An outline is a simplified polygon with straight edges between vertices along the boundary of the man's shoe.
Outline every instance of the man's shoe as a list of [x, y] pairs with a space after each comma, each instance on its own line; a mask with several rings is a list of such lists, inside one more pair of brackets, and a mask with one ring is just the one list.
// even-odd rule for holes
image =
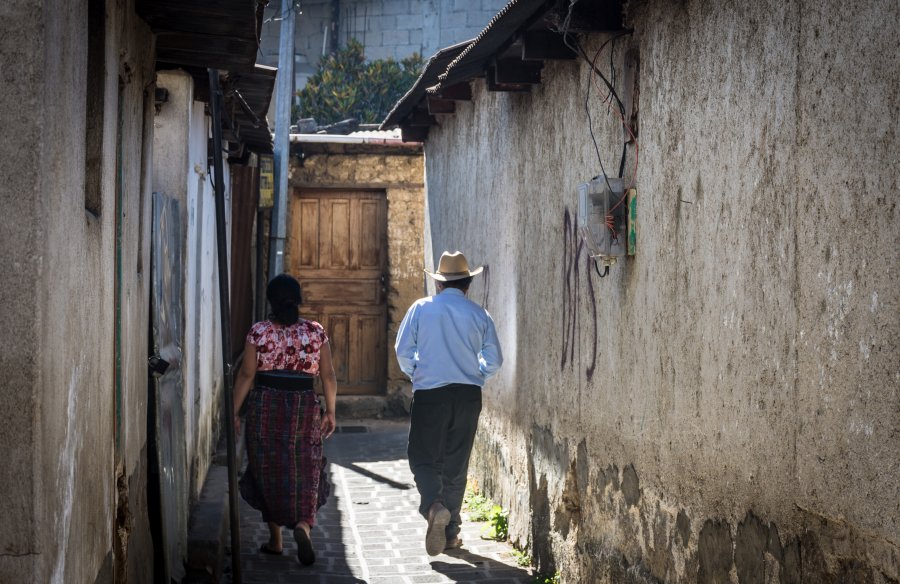
[[445, 530], [451, 519], [451, 515], [448, 509], [440, 502], [433, 504], [429, 512], [428, 525], [425, 538], [425, 543], [426, 551], [429, 556], [436, 556], [443, 552], [446, 546], [447, 542]]
[[449, 538], [447, 538], [444, 550], [446, 551], [449, 550], [457, 549], [462, 547], [463, 543], [462, 539], [456, 536]]

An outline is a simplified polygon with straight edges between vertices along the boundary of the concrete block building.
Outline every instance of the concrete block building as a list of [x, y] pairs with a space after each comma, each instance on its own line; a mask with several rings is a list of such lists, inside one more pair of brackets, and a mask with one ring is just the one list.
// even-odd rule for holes
[[[474, 38], [506, 2], [506, 0], [308, 0], [299, 3], [295, 33], [295, 87], [300, 90], [313, 73], [320, 58], [354, 39], [363, 43], [367, 59], [382, 59], [390, 57], [398, 60], [418, 52], [426, 58], [442, 47]], [[276, 66], [278, 61], [279, 25], [281, 0], [270, 3], [266, 9], [262, 30], [262, 40], [258, 62], [265, 65]]]

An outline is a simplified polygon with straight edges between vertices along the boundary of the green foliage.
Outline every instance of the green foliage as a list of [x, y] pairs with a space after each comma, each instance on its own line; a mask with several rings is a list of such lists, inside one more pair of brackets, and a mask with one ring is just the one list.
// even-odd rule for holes
[[292, 118], [294, 122], [301, 118], [315, 118], [319, 124], [330, 124], [349, 118], [355, 118], [361, 123], [379, 123], [385, 118], [393, 106], [413, 84], [423, 68], [423, 58], [417, 53], [398, 62], [391, 58], [366, 62], [363, 45], [353, 38], [346, 47], [320, 60], [317, 70], [298, 94], [300, 98], [300, 106], [294, 109]]
[[467, 483], [462, 507], [471, 522], [488, 522], [483, 531], [483, 538], [501, 541], [505, 541], [508, 537], [508, 511], [503, 509], [478, 492], [477, 482], [471, 481]]
[[535, 575], [530, 584], [560, 584], [560, 576], [558, 572], [552, 575], [548, 574], [539, 574]]
[[498, 505], [492, 505], [489, 515], [486, 538], [499, 541], [505, 541], [508, 537], [508, 510], [504, 510]]
[[521, 567], [530, 567], [532, 564], [532, 559], [530, 555], [526, 552], [518, 549], [513, 549], [513, 556], [515, 560], [517, 565]]
[[477, 483], [469, 482], [467, 485], [462, 508], [467, 514], [469, 520], [473, 522], [484, 522], [489, 520], [491, 509], [493, 505], [491, 501], [478, 492]]

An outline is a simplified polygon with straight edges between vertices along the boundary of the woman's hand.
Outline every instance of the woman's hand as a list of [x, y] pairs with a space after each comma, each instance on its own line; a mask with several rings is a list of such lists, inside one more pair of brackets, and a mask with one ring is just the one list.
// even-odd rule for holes
[[234, 433], [235, 437], [239, 435], [241, 430], [241, 420], [239, 416], [240, 415], [235, 414], [233, 417]]
[[321, 419], [321, 433], [323, 438], [327, 438], [331, 436], [334, 432], [336, 428], [336, 423], [335, 416], [334, 412], [325, 412]]

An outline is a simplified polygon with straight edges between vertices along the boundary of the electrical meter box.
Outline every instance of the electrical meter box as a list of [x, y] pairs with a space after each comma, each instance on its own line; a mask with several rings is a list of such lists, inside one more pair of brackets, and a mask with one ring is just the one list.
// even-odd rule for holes
[[614, 264], [618, 258], [626, 254], [628, 233], [626, 196], [623, 179], [600, 175], [589, 182], [580, 184], [578, 188], [578, 214], [579, 228], [589, 254], [602, 265], [608, 266]]

